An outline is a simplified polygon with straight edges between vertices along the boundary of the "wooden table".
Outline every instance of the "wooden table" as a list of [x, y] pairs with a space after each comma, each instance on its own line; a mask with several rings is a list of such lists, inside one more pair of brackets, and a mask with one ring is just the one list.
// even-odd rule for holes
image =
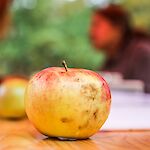
[[103, 131], [99, 132], [89, 139], [88, 140], [72, 141], [60, 141], [56, 139], [49, 138], [49, 140], [47, 137], [40, 134], [27, 119], [23, 119], [25, 120], [18, 120], [12, 121], [4, 120], [0, 120], [0, 150], [150, 150], [150, 130], [136, 130], [126, 131], [128, 130], [120, 131], [122, 130], [118, 131], [117, 130], [113, 131]]

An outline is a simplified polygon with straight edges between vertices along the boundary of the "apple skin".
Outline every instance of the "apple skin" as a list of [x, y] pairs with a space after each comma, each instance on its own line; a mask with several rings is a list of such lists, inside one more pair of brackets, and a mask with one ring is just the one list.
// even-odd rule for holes
[[19, 76], [8, 76], [1, 80], [0, 89], [0, 117], [5, 118], [20, 118], [25, 116], [27, 114], [25, 113], [24, 98], [25, 90], [28, 83], [28, 80], [26, 78]]
[[71, 68], [66, 72], [64, 68], [56, 67], [52, 67], [43, 70], [33, 76], [28, 85], [26, 91], [25, 98], [25, 102], [26, 112], [29, 119], [35, 126], [40, 132], [51, 137], [59, 137], [75, 139], [85, 139], [93, 135], [99, 130], [106, 120], [109, 114], [111, 101], [111, 96], [109, 88], [105, 80], [98, 74], [92, 71], [83, 69], [79, 69]]

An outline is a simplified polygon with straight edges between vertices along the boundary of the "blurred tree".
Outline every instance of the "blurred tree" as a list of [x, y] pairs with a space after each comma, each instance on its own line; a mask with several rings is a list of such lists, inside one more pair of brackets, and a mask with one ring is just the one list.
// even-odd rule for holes
[[[90, 8], [84, 7], [84, 0], [79, 0], [61, 3], [63, 5], [57, 5], [56, 1], [48, 0], [14, 0], [14, 4], [12, 8], [13, 20], [12, 30], [9, 35], [8, 39], [0, 42], [0, 74], [19, 73], [28, 75], [35, 71], [51, 66], [60, 66], [63, 59], [67, 61], [69, 67], [81, 67], [90, 69], [95, 70], [103, 63], [104, 59], [103, 55], [97, 55], [96, 51], [93, 50], [88, 39], [88, 30], [90, 15]], [[142, 3], [139, 3], [137, 7], [137, 2], [134, 0], [134, 4], [129, 0], [123, 4], [126, 6], [136, 14], [139, 14], [139, 9], [136, 9]], [[148, 27], [150, 22], [148, 20], [142, 23]], [[136, 7], [134, 10], [130, 9], [132, 5]], [[143, 16], [138, 18], [138, 20], [144, 20]], [[146, 12], [145, 19], [148, 15], [147, 10]], [[147, 1], [147, 5], [150, 3]]]
[[16, 0], [12, 11], [13, 13], [14, 23], [9, 37], [6, 41], [2, 41], [0, 45], [0, 59], [2, 63], [0, 65], [0, 74], [17, 73], [30, 74], [30, 73], [43, 68], [51, 66], [60, 66], [63, 59], [64, 59], [68, 62], [68, 66], [73, 67], [82, 67], [92, 69], [96, 69], [100, 62], [100, 57], [102, 56], [97, 56], [91, 49], [88, 43], [88, 21], [89, 9], [79, 9], [80, 11], [75, 13], [71, 10], [65, 11], [67, 10], [61, 7], [61, 11], [65, 12], [63, 16], [62, 13], [58, 13], [59, 10], [55, 11], [53, 9], [49, 0], [38, 0], [36, 4], [32, 8], [30, 2], [28, 7], [27, 3], [22, 3]]

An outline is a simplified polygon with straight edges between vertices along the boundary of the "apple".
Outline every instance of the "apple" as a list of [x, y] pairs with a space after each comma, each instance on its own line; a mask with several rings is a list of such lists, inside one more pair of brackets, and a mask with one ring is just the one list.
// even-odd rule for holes
[[109, 88], [106, 82], [98, 73], [88, 70], [83, 69], [67, 68], [66, 64], [64, 63], [65, 68], [57, 67], [53, 67], [45, 69], [34, 75], [29, 82], [26, 90], [25, 99], [25, 106], [27, 115], [29, 119], [41, 133], [50, 137], [55, 137], [73, 139], [85, 139], [91, 136], [97, 132], [102, 126], [106, 120], [109, 114], [111, 101], [111, 96]]
[[26, 78], [19, 76], [15, 76], [11, 75], [13, 76], [8, 76], [1, 80], [0, 89], [0, 117], [7, 118], [19, 118], [25, 116], [26, 112], [25, 114], [24, 97], [25, 89], [28, 83], [28, 80]]

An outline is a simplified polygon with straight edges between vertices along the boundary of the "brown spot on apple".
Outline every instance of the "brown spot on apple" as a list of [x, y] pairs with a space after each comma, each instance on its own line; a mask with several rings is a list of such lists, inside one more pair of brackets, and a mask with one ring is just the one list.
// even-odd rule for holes
[[89, 110], [85, 110], [81, 113], [84, 115], [85, 115], [85, 116], [89, 114], [91, 112]]
[[87, 120], [85, 124], [79, 126], [78, 129], [81, 130], [85, 128], [89, 125], [89, 120]]
[[102, 87], [103, 91], [103, 95], [105, 92], [105, 99], [107, 100], [111, 99], [111, 96], [109, 88], [107, 84], [105, 83], [107, 82], [104, 82]]
[[35, 75], [35, 77], [37, 80], [41, 78], [45, 73], [45, 70], [44, 70], [40, 72]]
[[81, 87], [81, 95], [87, 98], [87, 100], [93, 100], [94, 101], [96, 97], [98, 92], [98, 88], [93, 84], [87, 84], [82, 86]]
[[97, 108], [93, 114], [94, 119], [96, 120], [98, 115], [99, 110]]
[[72, 121], [73, 120], [65, 117], [60, 119], [62, 121], [60, 122], [67, 123]]
[[79, 78], [75, 78], [74, 80], [75, 82], [79, 82], [81, 80]]
[[102, 102], [109, 101], [111, 99], [111, 95], [109, 90], [106, 84], [104, 83], [103, 82], [102, 88], [101, 92], [102, 90], [101, 95], [100, 97]]
[[63, 75], [67, 72], [65, 71], [61, 71], [60, 73], [59, 71], [60, 75]]
[[84, 111], [87, 113], [89, 113], [89, 110]]

